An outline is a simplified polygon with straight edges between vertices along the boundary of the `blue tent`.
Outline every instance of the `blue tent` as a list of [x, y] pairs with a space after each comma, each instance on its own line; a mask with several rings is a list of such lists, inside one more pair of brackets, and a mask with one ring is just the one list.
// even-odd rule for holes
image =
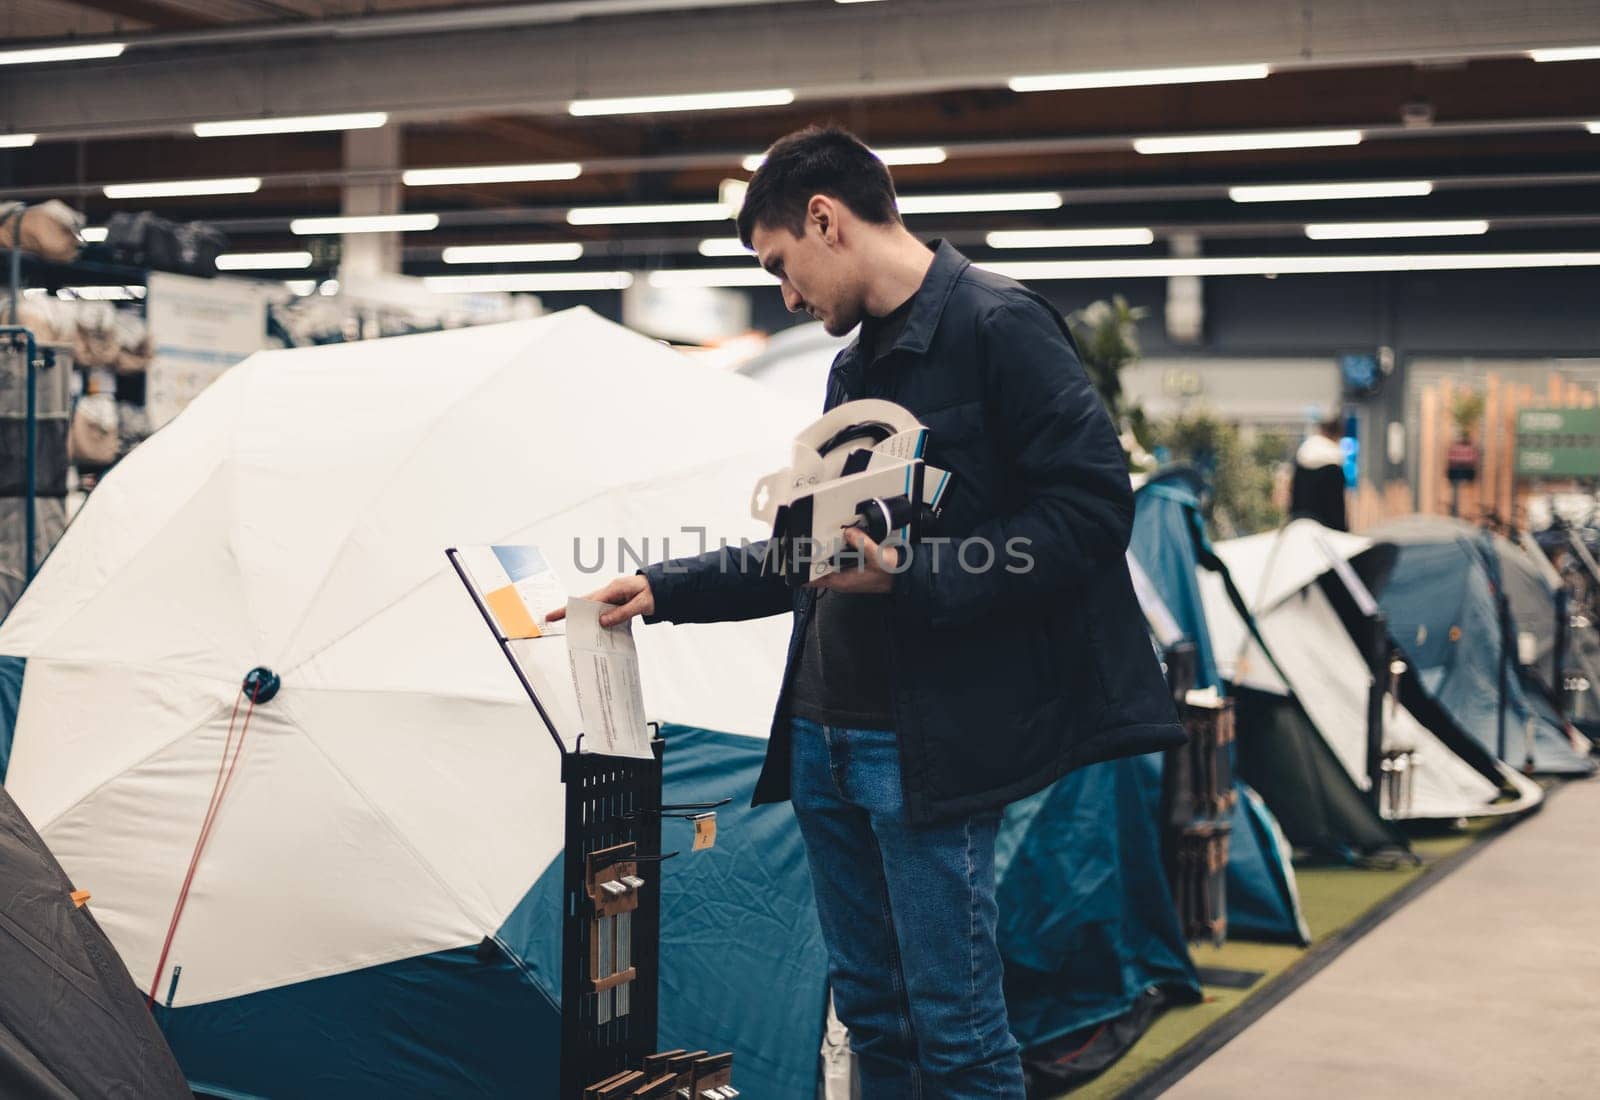
[[1505, 707], [1505, 761], [1512, 766], [1546, 774], [1587, 775], [1596, 770], [1584, 746], [1578, 743], [1531, 675], [1516, 662], [1515, 624], [1502, 621], [1499, 605], [1500, 565], [1489, 535], [1469, 524], [1440, 517], [1415, 516], [1381, 525], [1371, 534], [1398, 547], [1397, 559], [1377, 594], [1392, 635], [1418, 670], [1423, 689], [1490, 753], [1500, 752], [1500, 666], [1503, 650], [1508, 658]]
[[[1202, 552], [1209, 556], [1200, 513], [1200, 478], [1187, 469], [1172, 469], [1153, 477], [1135, 493], [1136, 511], [1130, 550], [1145, 572], [1185, 636], [1196, 648], [1196, 686], [1223, 689], [1205, 619], [1197, 572]], [[1300, 911], [1288, 846], [1275, 819], [1260, 798], [1244, 783], [1236, 782], [1239, 797], [1233, 814], [1227, 880], [1230, 932], [1241, 937], [1301, 943], [1310, 942]], [[1152, 782], [1159, 786], [1159, 769], [1154, 770]]]

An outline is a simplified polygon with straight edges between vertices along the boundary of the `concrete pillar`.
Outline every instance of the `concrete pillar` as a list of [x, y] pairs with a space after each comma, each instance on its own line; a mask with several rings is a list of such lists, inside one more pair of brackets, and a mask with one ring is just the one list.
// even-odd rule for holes
[[[347, 170], [395, 172], [395, 176], [387, 182], [355, 182], [344, 185], [341, 212], [350, 216], [400, 213], [402, 207], [401, 188], [398, 173], [402, 166], [399, 125], [391, 123], [380, 128], [351, 130], [344, 133], [344, 165]], [[395, 233], [344, 234], [341, 244], [341, 278], [393, 275], [401, 272], [400, 235]]]
[[[1193, 274], [1168, 277], [1165, 312], [1165, 325], [1168, 342], [1177, 346], [1199, 346], [1204, 340], [1204, 303], [1202, 278]], [[1196, 233], [1178, 233], [1169, 238], [1170, 253], [1175, 258], [1194, 258], [1201, 255], [1201, 241]]]

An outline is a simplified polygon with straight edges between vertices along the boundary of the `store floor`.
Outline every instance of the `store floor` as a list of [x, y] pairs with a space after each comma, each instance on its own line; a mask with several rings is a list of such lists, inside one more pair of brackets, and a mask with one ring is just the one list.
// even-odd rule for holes
[[1590, 1097], [1596, 1094], [1595, 1073], [1600, 1061], [1600, 979], [1600, 781], [1585, 781], [1557, 789], [1542, 812], [1519, 825], [1367, 934], [1167, 1092], [1172, 1100], [1232, 1100], [1239, 1097], [1362, 1098]]

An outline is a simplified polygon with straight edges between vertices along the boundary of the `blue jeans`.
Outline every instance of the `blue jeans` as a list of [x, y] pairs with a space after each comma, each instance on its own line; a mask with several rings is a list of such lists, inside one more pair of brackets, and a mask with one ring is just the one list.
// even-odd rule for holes
[[1025, 1092], [1018, 1045], [1010, 1033], [1002, 991], [1002, 963], [997, 946], [994, 856], [999, 812], [928, 826], [911, 826], [906, 819], [896, 736], [890, 731], [836, 728], [797, 718], [793, 725], [791, 798], [806, 847], [821, 927], [828, 947], [834, 1008], [850, 1033], [865, 1100], [966, 1100], [977, 1097], [1022, 1100]]

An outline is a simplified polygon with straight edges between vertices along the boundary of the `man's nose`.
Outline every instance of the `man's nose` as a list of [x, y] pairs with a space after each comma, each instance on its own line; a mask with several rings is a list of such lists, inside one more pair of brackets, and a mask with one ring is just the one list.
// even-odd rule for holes
[[788, 311], [792, 313], [798, 312], [803, 304], [801, 297], [792, 287], [785, 283], [782, 287], [783, 300]]

